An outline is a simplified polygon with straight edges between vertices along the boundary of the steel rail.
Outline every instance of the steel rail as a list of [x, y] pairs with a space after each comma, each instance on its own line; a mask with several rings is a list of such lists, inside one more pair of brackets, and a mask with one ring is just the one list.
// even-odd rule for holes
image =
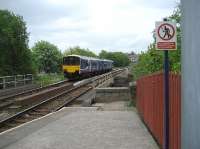
[[8, 119], [2, 120], [0, 121], [0, 125], [2, 125], [2, 124], [10, 121], [13, 120], [13, 119], [18, 117], [36, 108], [46, 103], [56, 99], [69, 93], [73, 91], [78, 89], [79, 88], [84, 87], [82, 86], [76, 86], [78, 87], [74, 87], [57, 95], [47, 99], [47, 100], [42, 101], [42, 102], [35, 105], [20, 112], [12, 116], [7, 118]]
[[[55, 110], [47, 112], [47, 114], [54, 112], [61, 109], [62, 108], [66, 106], [73, 101], [86, 93], [93, 89], [94, 86], [88, 85], [95, 82], [98, 86], [99, 82], [98, 81], [102, 79], [103, 79], [103, 83], [108, 78], [113, 77], [118, 74], [122, 72], [124, 70], [122, 69], [119, 70], [116, 70], [112, 72], [107, 73], [100, 76], [98, 76], [92, 79], [84, 84], [76, 86], [73, 86], [73, 88], [67, 90], [54, 96], [43, 101], [39, 103], [16, 114], [5, 119], [0, 121], [0, 128], [5, 128], [2, 126], [7, 126], [6, 123], [13, 121], [17, 120], [16, 119], [21, 117], [27, 113], [33, 111], [42, 106], [46, 104], [48, 104], [48, 102], [55, 101], [55, 100], [65, 96], [70, 93], [74, 93], [72, 92], [82, 88], [83, 87], [88, 87], [87, 89], [76, 96], [72, 97], [66, 101], [62, 104], [58, 106]], [[26, 122], [22, 122], [21, 124], [25, 123]], [[11, 128], [6, 129], [7, 130]], [[41, 117], [43, 116], [38, 116]], [[40, 114], [39, 112], [38, 114]], [[45, 113], [44, 115], [46, 115]], [[35, 119], [34, 117], [33, 119]]]
[[28, 94], [30, 94], [34, 92], [38, 92], [49, 88], [58, 86], [65, 83], [70, 82], [67, 80], [63, 80], [65, 81], [62, 81], [55, 83], [42, 87], [40, 87], [33, 89], [25, 91], [19, 93], [4, 97], [5, 98], [0, 98], [0, 101], [7, 100], [13, 98], [14, 98]]

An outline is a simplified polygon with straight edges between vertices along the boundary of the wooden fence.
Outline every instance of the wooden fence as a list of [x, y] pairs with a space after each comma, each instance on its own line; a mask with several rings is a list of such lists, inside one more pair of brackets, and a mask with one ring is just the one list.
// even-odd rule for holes
[[[164, 104], [163, 100], [164, 96], [163, 94], [164, 92], [163, 85], [164, 87], [163, 80], [163, 73], [158, 73], [160, 74], [155, 74], [143, 77], [138, 80], [137, 81], [136, 98], [137, 96], [137, 108], [141, 117], [148, 128], [160, 146], [162, 146], [164, 138], [163, 137], [163, 122]], [[170, 100], [169, 98], [170, 104], [170, 149], [181, 149], [180, 144], [181, 132], [181, 80], [180, 75], [177, 75], [170, 73], [169, 78], [170, 84], [169, 82], [170, 91], [169, 89], [170, 95]]]

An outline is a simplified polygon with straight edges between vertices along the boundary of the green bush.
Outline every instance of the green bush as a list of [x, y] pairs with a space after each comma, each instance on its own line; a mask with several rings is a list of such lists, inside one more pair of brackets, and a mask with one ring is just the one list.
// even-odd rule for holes
[[51, 84], [64, 80], [64, 78], [63, 74], [40, 74], [36, 76], [35, 79], [35, 83], [41, 85], [42, 86], [46, 86], [50, 84]]

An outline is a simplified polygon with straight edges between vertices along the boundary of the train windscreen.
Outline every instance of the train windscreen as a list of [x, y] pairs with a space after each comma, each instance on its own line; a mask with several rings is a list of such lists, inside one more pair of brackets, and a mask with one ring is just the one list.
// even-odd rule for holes
[[68, 57], [64, 57], [63, 60], [63, 64], [66, 65], [80, 65], [80, 58], [79, 57], [69, 56]]

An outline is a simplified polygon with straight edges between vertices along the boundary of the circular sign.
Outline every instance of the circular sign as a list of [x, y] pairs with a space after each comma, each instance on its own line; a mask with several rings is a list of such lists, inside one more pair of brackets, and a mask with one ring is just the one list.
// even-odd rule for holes
[[159, 38], [161, 38], [163, 40], [170, 40], [174, 37], [175, 33], [175, 29], [174, 28], [171, 24], [165, 23], [163, 24], [161, 24], [158, 29], [157, 31], [158, 33]]

